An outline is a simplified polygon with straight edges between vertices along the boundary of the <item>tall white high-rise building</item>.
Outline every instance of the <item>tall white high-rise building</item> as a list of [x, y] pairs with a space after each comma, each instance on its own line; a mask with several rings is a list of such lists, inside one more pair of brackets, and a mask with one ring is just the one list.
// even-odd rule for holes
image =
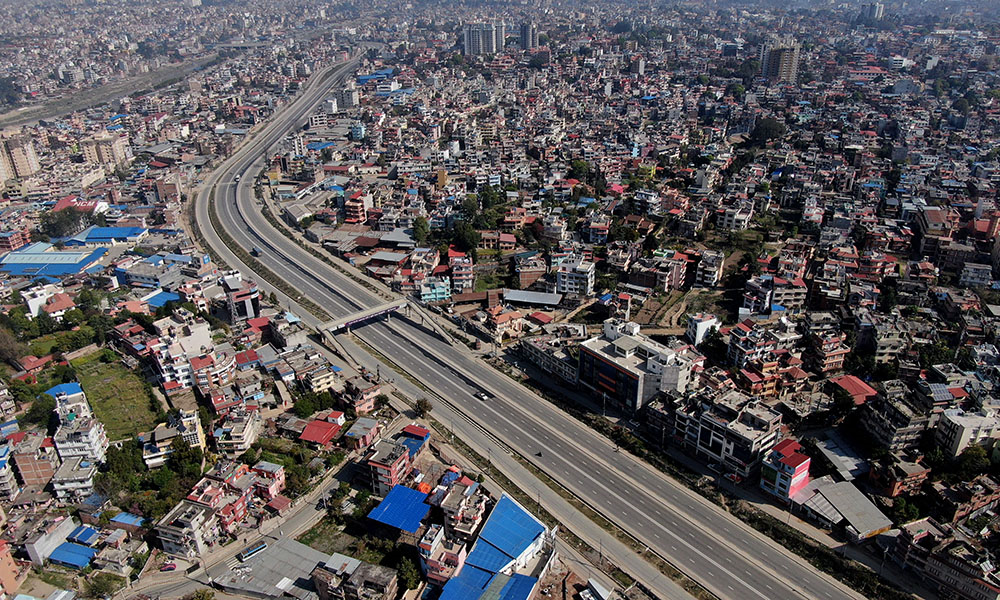
[[505, 41], [505, 25], [501, 23], [474, 23], [465, 25], [463, 48], [464, 46], [464, 54], [472, 56], [478, 55], [495, 54], [503, 50]]
[[537, 24], [530, 21], [522, 24], [520, 28], [520, 44], [522, 49], [529, 50], [539, 47], [538, 31]]

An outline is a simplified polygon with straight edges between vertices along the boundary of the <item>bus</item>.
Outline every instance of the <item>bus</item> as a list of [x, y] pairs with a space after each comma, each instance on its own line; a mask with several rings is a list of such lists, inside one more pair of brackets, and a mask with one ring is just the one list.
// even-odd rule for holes
[[262, 552], [267, 548], [267, 544], [264, 542], [260, 542], [260, 543], [249, 546], [237, 555], [237, 559], [241, 562], [243, 562]]

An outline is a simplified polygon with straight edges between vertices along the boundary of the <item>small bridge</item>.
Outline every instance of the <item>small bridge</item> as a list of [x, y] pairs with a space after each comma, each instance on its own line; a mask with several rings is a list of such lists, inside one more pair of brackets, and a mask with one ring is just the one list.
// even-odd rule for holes
[[327, 322], [321, 326], [321, 330], [336, 333], [346, 329], [349, 331], [351, 327], [365, 322], [375, 318], [395, 312], [408, 305], [409, 301], [405, 299], [399, 299], [373, 307]]

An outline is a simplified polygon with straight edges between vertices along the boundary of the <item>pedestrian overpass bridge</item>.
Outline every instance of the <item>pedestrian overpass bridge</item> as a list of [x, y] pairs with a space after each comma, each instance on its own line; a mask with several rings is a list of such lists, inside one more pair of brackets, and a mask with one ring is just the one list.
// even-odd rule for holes
[[367, 308], [349, 315], [326, 322], [320, 327], [324, 331], [328, 331], [332, 333], [338, 333], [344, 330], [348, 331], [353, 327], [364, 323], [375, 318], [390, 314], [409, 306], [409, 300], [405, 299], [399, 299], [393, 301], [384, 303], [371, 308]]
[[388, 320], [391, 314], [402, 310], [404, 316], [415, 324], [422, 326], [434, 332], [442, 339], [450, 344], [454, 343], [452, 337], [421, 305], [406, 298], [400, 298], [329, 321], [320, 326], [319, 330], [326, 338], [331, 339], [340, 333], [350, 333], [351, 329], [383, 316]]

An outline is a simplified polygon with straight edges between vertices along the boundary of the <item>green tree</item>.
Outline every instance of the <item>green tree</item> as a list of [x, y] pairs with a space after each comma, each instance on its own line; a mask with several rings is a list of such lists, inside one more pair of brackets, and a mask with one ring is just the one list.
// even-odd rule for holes
[[416, 416], [420, 418], [424, 417], [432, 411], [433, 405], [431, 401], [424, 396], [416, 401], [414, 412]]
[[477, 248], [481, 239], [481, 234], [474, 229], [472, 225], [462, 220], [455, 226], [453, 240], [458, 249], [462, 251], [471, 251]]
[[18, 341], [13, 332], [6, 328], [0, 327], [0, 361], [12, 364], [19, 359], [28, 354], [28, 350], [27, 346]]
[[714, 364], [719, 366], [727, 364], [727, 353], [728, 349], [718, 328], [713, 327], [706, 335], [701, 344], [697, 346], [698, 350], [710, 361]]
[[647, 253], [651, 253], [659, 249], [660, 245], [660, 240], [655, 234], [651, 233], [647, 235], [643, 241], [643, 250], [647, 252]]
[[301, 397], [294, 403], [293, 410], [298, 417], [303, 418], [307, 418], [316, 412], [316, 403], [312, 397], [306, 395]]
[[84, 590], [85, 597], [90, 598], [108, 598], [114, 595], [117, 591], [121, 589], [125, 582], [123, 578], [105, 572], [101, 572], [94, 575], [86, 584]]
[[193, 447], [186, 441], [182, 437], [178, 436], [172, 441], [171, 446], [172, 452], [168, 457], [167, 464], [168, 468], [182, 478], [189, 480], [197, 479], [201, 474], [201, 470], [203, 455], [201, 448]]
[[568, 176], [570, 178], [576, 179], [580, 181], [586, 181], [591, 171], [590, 165], [586, 160], [576, 160], [572, 161]]
[[423, 245], [429, 236], [430, 230], [429, 224], [426, 218], [422, 216], [418, 216], [414, 221], [413, 232], [413, 236], [418, 244]]
[[784, 124], [773, 118], [767, 117], [759, 121], [751, 132], [750, 137], [751, 145], [759, 146], [763, 146], [769, 141], [783, 137], [787, 130]]
[[54, 429], [56, 401], [53, 397], [47, 394], [40, 394], [33, 402], [31, 406], [24, 415], [23, 420], [28, 424]]
[[50, 237], [64, 237], [75, 233], [79, 231], [89, 219], [87, 214], [75, 208], [68, 208], [60, 211], [49, 211], [42, 214], [39, 225], [39, 229], [41, 233]]
[[896, 497], [893, 503], [892, 512], [892, 517], [897, 526], [914, 521], [920, 517], [920, 512], [917, 506], [903, 497]]
[[974, 444], [967, 447], [957, 459], [955, 471], [956, 476], [962, 481], [969, 481], [982, 474], [986, 473], [990, 467], [990, 460], [987, 452], [983, 446]]
[[405, 557], [400, 560], [397, 569], [399, 582], [403, 588], [410, 590], [415, 589], [420, 585], [421, 577], [420, 572], [415, 562], [410, 557]]

